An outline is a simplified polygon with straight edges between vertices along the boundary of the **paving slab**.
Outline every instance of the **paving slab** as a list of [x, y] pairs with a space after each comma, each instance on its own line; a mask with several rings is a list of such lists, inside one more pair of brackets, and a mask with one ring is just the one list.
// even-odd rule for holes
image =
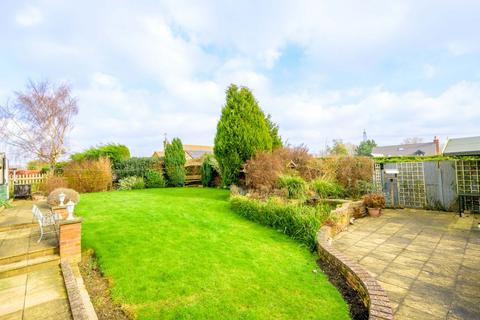
[[20, 275], [8, 278], [0, 279], [0, 320], [13, 319], [47, 319], [68, 320], [72, 319], [68, 299], [64, 285], [63, 278], [59, 266], [49, 268]]
[[359, 263], [376, 278], [389, 296], [396, 319], [480, 319], [480, 227], [480, 215], [470, 214], [465, 217], [460, 217], [455, 213], [410, 209], [391, 210], [386, 208], [379, 218], [368, 217], [356, 220], [354, 225], [334, 238], [333, 245], [343, 253]]

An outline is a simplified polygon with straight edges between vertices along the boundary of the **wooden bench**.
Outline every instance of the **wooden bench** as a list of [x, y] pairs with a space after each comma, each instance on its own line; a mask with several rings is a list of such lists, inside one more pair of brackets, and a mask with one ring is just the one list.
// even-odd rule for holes
[[459, 202], [459, 206], [458, 211], [460, 215], [465, 211], [465, 204], [468, 198], [480, 198], [480, 193], [459, 193], [458, 196]]

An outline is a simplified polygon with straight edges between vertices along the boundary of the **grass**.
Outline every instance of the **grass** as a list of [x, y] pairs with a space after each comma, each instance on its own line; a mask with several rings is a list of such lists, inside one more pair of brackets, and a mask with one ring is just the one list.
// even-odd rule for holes
[[315, 265], [316, 256], [299, 243], [276, 231], [249, 221], [231, 211], [228, 201], [228, 192], [224, 190], [193, 188], [178, 188], [174, 189], [153, 189], [83, 194], [76, 213], [84, 217], [82, 244], [83, 248], [93, 248], [96, 252], [101, 269], [113, 283], [112, 294], [114, 301], [123, 304], [140, 319], [349, 319], [348, 308], [338, 291], [330, 284], [323, 273]]

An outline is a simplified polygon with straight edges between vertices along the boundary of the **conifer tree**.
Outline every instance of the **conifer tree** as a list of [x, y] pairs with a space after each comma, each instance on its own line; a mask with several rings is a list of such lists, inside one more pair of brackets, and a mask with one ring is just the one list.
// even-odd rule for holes
[[264, 150], [272, 150], [272, 137], [270, 133], [269, 123], [250, 90], [244, 86], [240, 88], [233, 84], [227, 89], [226, 96], [226, 102], [222, 110], [222, 114], [217, 126], [217, 130], [215, 138], [214, 153], [220, 168], [223, 184], [227, 186], [238, 181], [238, 177], [246, 160], [250, 159], [257, 151]]
[[166, 143], [165, 148], [165, 170], [168, 181], [168, 186], [179, 187], [184, 186], [185, 182], [185, 162], [186, 164], [185, 154], [181, 140], [178, 138], [174, 138], [171, 143]]

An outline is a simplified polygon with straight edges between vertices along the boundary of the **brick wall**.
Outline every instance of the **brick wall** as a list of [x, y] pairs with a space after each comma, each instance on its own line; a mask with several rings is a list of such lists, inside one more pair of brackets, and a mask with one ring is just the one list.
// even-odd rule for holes
[[389, 300], [383, 289], [373, 277], [368, 272], [355, 262], [341, 253], [332, 246], [331, 240], [336, 230], [329, 226], [323, 226], [319, 231], [317, 235], [317, 251], [320, 258], [336, 268], [344, 277], [348, 285], [356, 291], [369, 311], [369, 319], [380, 319], [389, 320], [393, 319], [393, 312], [390, 306]]
[[73, 220], [61, 220], [60, 225], [59, 239], [60, 245], [60, 256], [62, 261], [79, 262], [81, 259], [81, 228], [82, 218], [77, 218]]
[[362, 217], [366, 214], [366, 209], [362, 201], [356, 201], [354, 202], [348, 202], [344, 203], [339, 207], [331, 211], [331, 216], [335, 222], [335, 226], [332, 227], [332, 233], [333, 231], [332, 238], [336, 234], [346, 229], [350, 223], [351, 217], [358, 218]]
[[63, 218], [61, 219], [66, 219], [68, 215], [68, 213], [65, 206], [54, 206], [56, 207], [52, 207], [53, 212], [57, 213], [58, 214]]

